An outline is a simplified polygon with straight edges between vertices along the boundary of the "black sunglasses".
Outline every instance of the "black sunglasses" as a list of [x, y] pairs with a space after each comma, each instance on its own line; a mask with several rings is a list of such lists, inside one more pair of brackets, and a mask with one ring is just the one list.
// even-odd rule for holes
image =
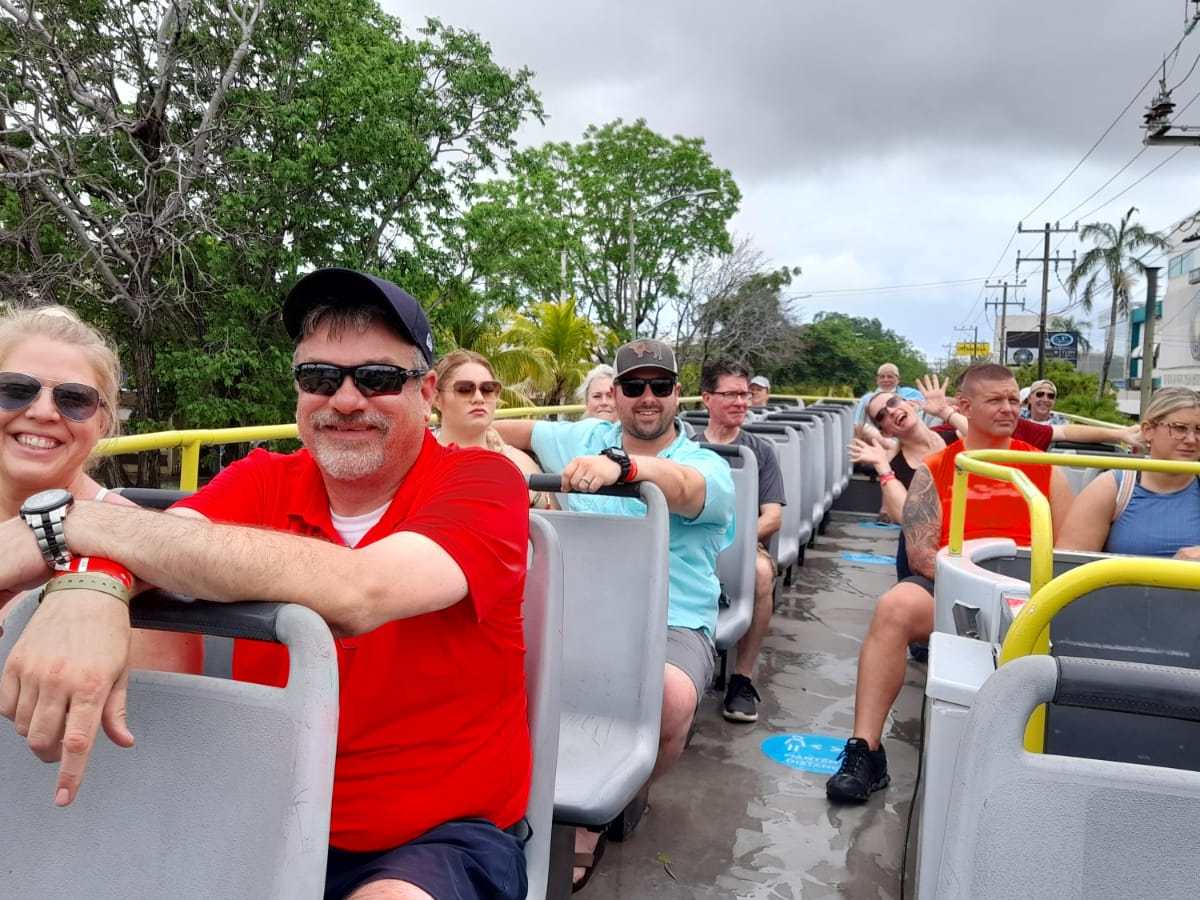
[[675, 378], [665, 377], [648, 379], [640, 378], [634, 378], [618, 380], [617, 382], [624, 396], [631, 399], [641, 397], [648, 385], [654, 397], [665, 398], [671, 395], [675, 388], [676, 382]]
[[75, 422], [83, 422], [95, 415], [102, 403], [98, 390], [91, 386], [78, 383], [61, 383], [51, 386], [45, 384], [32, 376], [23, 373], [3, 372], [0, 376], [0, 409], [10, 412], [22, 411], [35, 401], [45, 387], [50, 387], [53, 403], [61, 415]]
[[885, 415], [887, 411], [896, 407], [902, 400], [901, 396], [893, 394], [876, 413], [872, 416], [872, 420], [877, 428], [881, 427]]
[[1057, 394], [1046, 391], [1040, 390], [1033, 393], [1035, 398], [1046, 398], [1055, 399]]
[[344, 367], [326, 363], [304, 363], [294, 366], [294, 376], [301, 392], [330, 397], [337, 392], [347, 377], [351, 378], [357, 390], [365, 397], [400, 393], [410, 378], [420, 378], [428, 370], [418, 369], [404, 369], [398, 366], [386, 364], [368, 364]]

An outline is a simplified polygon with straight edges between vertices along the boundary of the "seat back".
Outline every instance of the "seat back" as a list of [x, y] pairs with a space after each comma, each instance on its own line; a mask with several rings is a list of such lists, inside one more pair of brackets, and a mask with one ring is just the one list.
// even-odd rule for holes
[[564, 589], [564, 565], [560, 546], [554, 530], [545, 520], [530, 516], [531, 559], [526, 578], [523, 612], [526, 650], [525, 667], [529, 725], [533, 755], [533, 770], [526, 817], [531, 828], [531, 835], [525, 846], [529, 900], [542, 900], [547, 893], [559, 735]]
[[[8, 827], [0, 828], [0, 858], [4, 859], [3, 894], [10, 897], [170, 898], [321, 898], [328, 845], [338, 710], [338, 662], [329, 629], [317, 614], [300, 606], [258, 603], [210, 604], [154, 593], [134, 599], [134, 625], [180, 631], [208, 631], [282, 643], [289, 649], [289, 681], [285, 689], [168, 672], [133, 671], [127, 709], [138, 742], [133, 749], [118, 749], [101, 734], [89, 762], [87, 778], [72, 806], [57, 810], [51, 803], [58, 767], [40, 764], [10, 727], [0, 728], [0, 801]], [[37, 605], [30, 593], [9, 616], [0, 646], [2, 664]]]
[[793, 496], [802, 496], [802, 463], [800, 439], [798, 431], [780, 423], [762, 423], [742, 426], [746, 431], [769, 440], [775, 450], [789, 501], [783, 508], [781, 525], [767, 547], [781, 569], [786, 569], [796, 564], [799, 558], [801, 523], [801, 506], [790, 501]]
[[[551, 510], [531, 513], [551, 526], [558, 540], [565, 566], [559, 751], [555, 791], [555, 821], [577, 824], [603, 824], [613, 820], [649, 778], [657, 757], [665, 659], [669, 574], [669, 520], [665, 498], [653, 483], [640, 483], [603, 489], [605, 493], [640, 497], [646, 510], [642, 517], [618, 516]], [[558, 475], [530, 476], [530, 485], [534, 490], [558, 491]]]
[[1129, 897], [1192, 897], [1200, 880], [1200, 855], [1195, 852], [1196, 833], [1200, 833], [1200, 773], [1143, 765], [1028, 753], [1023, 748], [1024, 725], [1036, 705], [1054, 700], [1063, 705], [1121, 710], [1195, 721], [1200, 718], [1200, 672], [1124, 663], [1031, 656], [1012, 661], [987, 679], [969, 713], [955, 766], [936, 893], [937, 899], [1057, 897], [1123, 900]]
[[758, 467], [753, 451], [744, 446], [723, 444], [703, 443], [704, 447], [721, 456], [730, 464], [735, 491], [735, 535], [733, 543], [718, 555], [717, 570], [728, 605], [719, 609], [715, 640], [717, 650], [724, 650], [735, 644], [748, 630], [753, 614], [756, 575], [758, 500]]
[[821, 404], [810, 408], [834, 413], [841, 428], [841, 464], [840, 475], [843, 487], [852, 473], [853, 465], [849, 458], [848, 449], [854, 435], [853, 406], [841, 404]]
[[834, 500], [833, 487], [837, 479], [837, 439], [834, 435], [832, 420], [806, 409], [799, 411], [785, 411], [771, 414], [766, 421], [772, 424], [808, 422], [812, 427], [814, 463], [820, 477], [815, 481], [818, 488], [816, 500], [813, 505], [814, 527], [818, 525], [832, 505]]

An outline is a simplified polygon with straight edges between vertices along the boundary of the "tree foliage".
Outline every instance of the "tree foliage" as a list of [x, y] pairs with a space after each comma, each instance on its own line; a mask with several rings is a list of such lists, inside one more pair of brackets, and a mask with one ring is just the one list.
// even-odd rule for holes
[[[661, 334], [665, 301], [680, 292], [680, 274], [690, 262], [732, 249], [727, 227], [741, 197], [730, 173], [715, 166], [701, 139], [661, 136], [640, 120], [629, 125], [619, 120], [600, 126], [590, 126], [579, 143], [551, 143], [514, 154], [507, 177], [479, 185], [474, 205], [462, 224], [462, 271], [488, 293], [515, 304], [551, 297], [576, 296], [582, 312], [619, 336], [628, 336], [631, 328], [630, 292], [636, 293], [639, 334]], [[636, 272], [629, 271], [630, 215], [633, 219]]]
[[[1060, 360], [1046, 360], [1045, 377], [1053, 381], [1057, 389], [1056, 410], [1118, 423], [1128, 420], [1117, 408], [1114, 392], [1109, 388], [1101, 397], [1097, 398], [1099, 379], [1097, 375], [1080, 372], [1070, 363]], [[1036, 363], [1012, 368], [1019, 385], [1028, 386], [1038, 379]]]
[[912, 385], [916, 378], [930, 370], [927, 361], [905, 338], [882, 326], [878, 319], [852, 316], [837, 312], [818, 312], [811, 322], [797, 328], [795, 350], [774, 369], [766, 370], [780, 384], [843, 385], [860, 394], [874, 387], [876, 370], [883, 362], [892, 362], [899, 368], [902, 384]]
[[0, 294], [18, 306], [53, 301], [78, 307], [120, 341], [132, 371], [135, 430], [282, 420], [289, 415], [288, 351], [278, 316], [279, 298], [301, 272], [335, 263], [379, 271], [427, 297], [454, 280], [458, 242], [455, 232], [469, 185], [508, 156], [519, 124], [542, 111], [527, 70], [509, 71], [497, 65], [480, 37], [431, 21], [412, 34], [370, 0], [301, 0], [291, 5], [252, 0], [206, 5], [189, 0], [124, 0], [30, 4], [0, 0]]

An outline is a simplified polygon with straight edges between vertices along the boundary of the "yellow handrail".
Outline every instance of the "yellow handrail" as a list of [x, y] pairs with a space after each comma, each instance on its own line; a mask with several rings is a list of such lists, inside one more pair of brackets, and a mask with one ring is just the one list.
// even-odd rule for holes
[[1074, 422], [1089, 425], [1104, 427], [1116, 430], [1120, 430], [1126, 426], [1120, 424], [1071, 413], [1056, 410], [1055, 414], [1063, 416]]
[[1032, 595], [1012, 624], [1002, 645], [999, 657], [999, 665], [1033, 653], [1039, 636], [1061, 610], [1083, 595], [1104, 587], [1123, 585], [1176, 588], [1200, 591], [1200, 568], [1193, 561], [1183, 560], [1139, 557], [1135, 558], [1114, 558], [1098, 560], [1076, 567], [1055, 578]]

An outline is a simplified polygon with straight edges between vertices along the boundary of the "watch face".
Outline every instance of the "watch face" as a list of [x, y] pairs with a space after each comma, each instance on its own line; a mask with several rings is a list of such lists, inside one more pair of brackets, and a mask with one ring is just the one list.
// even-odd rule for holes
[[26, 500], [21, 509], [23, 514], [41, 514], [70, 505], [73, 501], [73, 497], [70, 492], [62, 489], [50, 489], [33, 495]]

